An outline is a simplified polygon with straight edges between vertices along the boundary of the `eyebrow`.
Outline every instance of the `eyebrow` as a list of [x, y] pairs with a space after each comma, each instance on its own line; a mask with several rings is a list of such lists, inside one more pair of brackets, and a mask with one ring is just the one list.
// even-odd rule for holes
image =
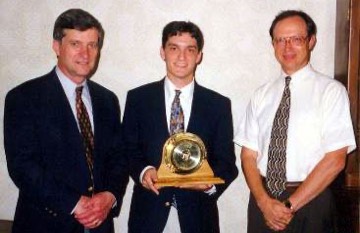
[[[166, 46], [174, 46], [179, 47], [179, 45], [178, 44], [169, 42]], [[190, 45], [185, 47], [189, 48], [193, 48], [198, 49], [197, 45]]]

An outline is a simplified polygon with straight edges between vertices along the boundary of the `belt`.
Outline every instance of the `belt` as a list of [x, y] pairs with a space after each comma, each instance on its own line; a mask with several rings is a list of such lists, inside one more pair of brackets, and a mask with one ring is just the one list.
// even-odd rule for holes
[[298, 187], [303, 183], [299, 181], [297, 182], [286, 182], [286, 188], [296, 188]]
[[303, 182], [286, 182], [286, 191], [291, 194], [295, 192], [297, 189], [302, 183]]
[[[285, 187], [286, 187], [286, 191], [290, 193], [291, 193], [295, 192], [298, 187], [302, 184], [302, 181], [298, 181], [296, 182], [286, 182]], [[266, 177], [261, 176], [264, 186], [266, 183]]]

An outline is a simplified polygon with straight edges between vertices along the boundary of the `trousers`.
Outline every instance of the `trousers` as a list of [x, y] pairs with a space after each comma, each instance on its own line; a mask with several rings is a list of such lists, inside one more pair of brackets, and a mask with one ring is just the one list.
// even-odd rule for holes
[[[286, 229], [279, 232], [284, 233], [308, 233], [312, 232], [321, 233], [336, 233], [336, 223], [335, 212], [336, 214], [335, 204], [331, 190], [327, 188], [315, 198], [296, 212], [292, 220]], [[248, 220], [247, 233], [271, 233], [275, 232], [268, 228], [265, 222], [263, 215], [256, 202], [254, 195], [250, 194], [248, 209]], [[292, 187], [283, 192], [278, 199], [282, 201], [288, 198], [296, 189]]]

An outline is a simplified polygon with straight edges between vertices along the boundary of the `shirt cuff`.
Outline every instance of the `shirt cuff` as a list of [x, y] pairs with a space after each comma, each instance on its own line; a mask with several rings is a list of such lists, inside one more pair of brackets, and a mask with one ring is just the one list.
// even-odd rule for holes
[[[70, 213], [71, 216], [75, 211], [75, 210], [77, 207], [79, 203], [79, 201], [78, 201], [75, 206]], [[79, 198], [79, 200], [80, 200], [80, 199]]]
[[142, 182], [143, 176], [146, 171], [152, 168], [156, 168], [153, 166], [146, 166], [142, 171], [140, 174], [139, 181], [141, 184]]
[[114, 198], [115, 201], [114, 202], [112, 206], [112, 209], [117, 206], [117, 200], [114, 194], [110, 192], [109, 192]]
[[211, 188], [205, 191], [204, 192], [210, 196], [216, 193], [217, 189], [216, 191], [216, 187], [214, 184]]

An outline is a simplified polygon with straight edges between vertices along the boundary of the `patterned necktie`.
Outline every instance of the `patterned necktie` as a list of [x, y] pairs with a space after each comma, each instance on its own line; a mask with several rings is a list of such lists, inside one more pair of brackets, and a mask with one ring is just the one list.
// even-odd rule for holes
[[175, 90], [176, 93], [174, 99], [172, 103], [170, 119], [170, 134], [172, 135], [176, 133], [183, 132], [184, 132], [184, 117], [183, 110], [180, 103], [180, 99], [179, 97], [181, 93], [181, 91], [179, 90]]
[[83, 88], [83, 86], [80, 86], [76, 88], [76, 107], [77, 117], [83, 139], [85, 149], [85, 153], [88, 166], [90, 174], [91, 182], [91, 186], [88, 191], [93, 192], [94, 190], [93, 168], [93, 155], [94, 143], [93, 134], [92, 130], [89, 116], [81, 97]]
[[285, 86], [280, 104], [277, 110], [273, 123], [271, 134], [268, 156], [267, 173], [266, 178], [266, 182], [267, 188], [274, 197], [278, 197], [286, 188], [286, 159], [287, 137], [287, 133], [289, 117], [290, 103], [290, 92], [289, 85], [291, 77], [287, 76], [285, 79]]

